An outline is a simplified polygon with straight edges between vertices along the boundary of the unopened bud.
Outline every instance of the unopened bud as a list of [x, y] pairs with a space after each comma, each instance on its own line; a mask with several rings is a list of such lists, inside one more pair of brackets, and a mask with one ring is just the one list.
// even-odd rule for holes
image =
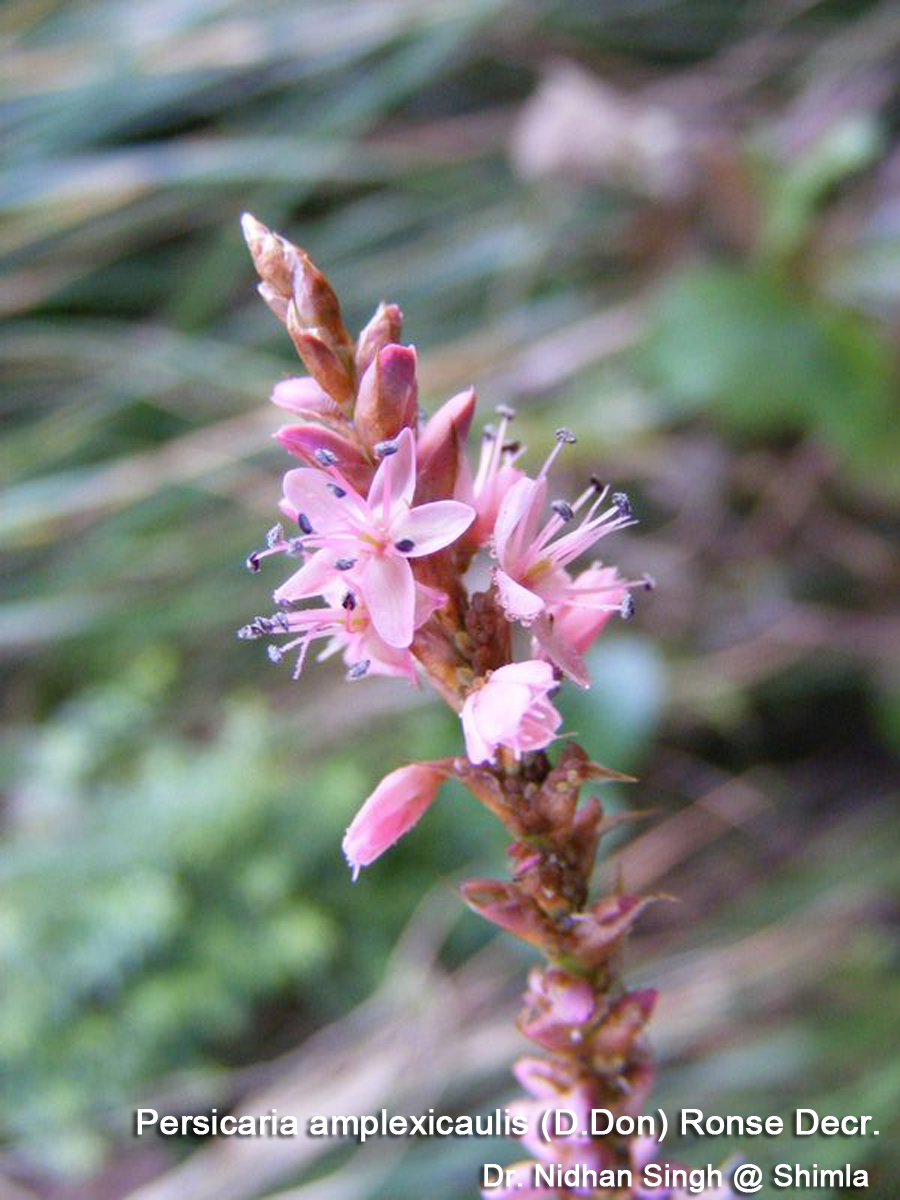
[[370, 449], [381, 443], [394, 438], [405, 428], [413, 428], [416, 422], [418, 406], [418, 392], [416, 374], [416, 354], [414, 348], [391, 344], [378, 351], [361, 380], [354, 415], [354, 422], [363, 445]]
[[402, 333], [403, 314], [397, 305], [382, 302], [369, 322], [360, 333], [356, 345], [356, 362], [357, 376], [361, 379], [379, 352], [391, 343], [399, 343]]

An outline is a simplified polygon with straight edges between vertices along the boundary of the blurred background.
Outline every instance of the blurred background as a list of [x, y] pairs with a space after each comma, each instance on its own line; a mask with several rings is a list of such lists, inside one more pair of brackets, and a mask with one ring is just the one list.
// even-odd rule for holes
[[[664, 888], [679, 900], [648, 915], [632, 945], [629, 978], [659, 987], [659, 1103], [720, 1113], [873, 1113], [880, 1139], [745, 1143], [749, 1161], [866, 1166], [873, 1200], [900, 1195], [900, 1148], [888, 1133], [900, 1107], [897, 774], [900, 698], [898, 341], [900, 333], [900, 7], [801, 0], [319, 0], [17, 0], [0, 9], [3, 486], [2, 686], [6, 715], [0, 758], [0, 1196], [5, 1200], [401, 1200], [473, 1197], [479, 1164], [514, 1159], [516, 1146], [477, 1139], [381, 1139], [361, 1148], [325, 1139], [133, 1139], [131, 1110], [326, 1113], [489, 1111], [513, 1096], [508, 1063], [523, 1046], [511, 1023], [530, 956], [486, 930], [452, 893], [462, 876], [503, 871], [503, 835], [463, 793], [448, 790], [415, 832], [352, 887], [338, 847], [345, 824], [379, 777], [403, 758], [449, 754], [461, 743], [456, 720], [426, 694], [379, 679], [348, 687], [337, 670], [311, 667], [298, 685], [233, 631], [266, 605], [275, 576], [249, 577], [242, 564], [273, 521], [285, 455], [269, 438], [280, 420], [266, 400], [275, 381], [300, 369], [287, 336], [260, 300], [237, 220], [244, 208], [304, 246], [334, 281], [355, 330], [383, 297], [400, 303], [420, 358], [425, 409], [475, 381], [484, 409], [514, 403], [533, 466], [561, 423], [579, 431], [562, 494], [594, 469], [630, 493], [642, 524], [603, 548], [624, 569], [658, 578], [631, 625], [610, 627], [593, 656], [594, 690], [567, 699], [567, 721], [599, 759], [642, 779], [608, 801], [657, 811], [607, 852], [599, 883]], [[721, 1160], [729, 1141], [669, 1147], [697, 1164]]]

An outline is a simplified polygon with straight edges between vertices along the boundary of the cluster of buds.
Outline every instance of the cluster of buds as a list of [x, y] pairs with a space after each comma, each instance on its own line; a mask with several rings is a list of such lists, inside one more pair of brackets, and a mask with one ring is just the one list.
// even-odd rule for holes
[[[589, 687], [585, 653], [611, 617], [633, 615], [633, 591], [653, 586], [649, 578], [629, 580], [601, 562], [577, 566], [602, 538], [635, 523], [628, 498], [594, 478], [573, 500], [550, 496], [550, 468], [575, 435], [562, 428], [541, 469], [531, 478], [518, 466], [523, 450], [508, 434], [515, 413], [503, 407], [483, 434], [479, 462], [470, 465], [465, 445], [477, 403], [473, 388], [452, 397], [427, 420], [419, 413], [415, 348], [402, 345], [402, 313], [394, 304], [382, 304], [355, 341], [346, 330], [335, 292], [304, 252], [248, 215], [242, 223], [266, 303], [285, 325], [310, 375], [279, 382], [271, 399], [294, 418], [274, 436], [302, 465], [286, 472], [280, 506], [282, 518], [247, 564], [256, 573], [271, 555], [288, 555], [295, 569], [274, 591], [275, 612], [244, 625], [238, 636], [264, 639], [273, 662], [292, 652], [298, 677], [312, 641], [326, 639], [320, 658], [342, 655], [350, 681], [373, 673], [429, 681], [460, 717], [464, 756], [398, 766], [371, 793], [348, 829], [342, 846], [355, 877], [407, 832], [434, 802], [444, 781], [455, 777], [502, 822], [510, 837], [511, 881], [469, 881], [462, 896], [480, 915], [541, 950], [549, 965], [532, 973], [519, 1025], [545, 1056], [521, 1059], [516, 1074], [532, 1097], [521, 1108], [529, 1117], [525, 1146], [541, 1161], [622, 1167], [633, 1161], [636, 1139], [619, 1135], [544, 1142], [537, 1136], [540, 1114], [552, 1106], [637, 1115], [646, 1099], [653, 1075], [643, 1031], [654, 1005], [652, 992], [623, 990], [618, 970], [624, 938], [653, 897], [618, 894], [590, 903], [589, 884], [599, 840], [612, 825], [596, 796], [580, 797], [585, 785], [626, 778], [593, 762], [577, 744], [566, 739], [552, 764], [546, 749], [559, 740], [562, 719], [552, 699], [564, 678]], [[541, 1186], [515, 1195], [582, 1195], [596, 1193]], [[488, 556], [488, 573], [476, 560]]]

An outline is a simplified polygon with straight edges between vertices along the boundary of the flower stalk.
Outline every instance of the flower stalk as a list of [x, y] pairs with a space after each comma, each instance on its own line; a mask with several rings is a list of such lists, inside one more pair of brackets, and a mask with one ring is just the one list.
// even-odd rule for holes
[[[538, 476], [530, 479], [518, 465], [522, 448], [507, 436], [514, 413], [498, 409], [498, 423], [485, 431], [478, 464], [471, 468], [465, 446], [477, 403], [473, 388], [458, 394], [424, 423], [419, 415], [415, 349], [401, 344], [402, 314], [396, 304], [382, 304], [354, 342], [345, 328], [334, 290], [304, 252], [247, 214], [242, 223], [265, 301], [285, 326], [310, 376], [277, 383], [271, 399], [298, 420], [274, 436], [303, 465], [286, 472], [280, 506], [283, 518], [247, 563], [256, 572], [270, 556], [286, 555], [295, 569], [274, 591], [275, 612], [244, 625], [240, 637], [265, 639], [274, 662], [292, 654], [297, 677], [315, 640], [327, 639], [319, 658], [342, 655], [350, 681], [372, 673], [428, 681], [460, 717], [465, 755], [397, 766], [366, 800], [347, 831], [343, 848], [355, 878], [425, 815], [447, 779], [456, 779], [501, 822], [509, 838], [509, 880], [468, 880], [460, 891], [470, 909], [538, 950], [544, 963], [531, 971], [517, 1026], [535, 1050], [518, 1061], [514, 1073], [528, 1096], [512, 1107], [527, 1129], [522, 1141], [530, 1160], [517, 1165], [510, 1184], [487, 1189], [484, 1196], [600, 1196], [628, 1200], [644, 1198], [638, 1175], [650, 1152], [645, 1140], [626, 1132], [592, 1133], [590, 1112], [602, 1109], [616, 1118], [638, 1117], [646, 1105], [655, 1074], [645, 1031], [657, 998], [651, 989], [628, 989], [622, 979], [623, 946], [637, 919], [659, 896], [616, 893], [592, 900], [591, 881], [599, 842], [623, 817], [607, 815], [592, 787], [629, 778], [595, 762], [575, 741], [561, 739], [553, 695], [565, 680], [589, 687], [585, 652], [613, 616], [631, 617], [634, 591], [651, 587], [650, 579], [629, 580], [602, 562], [578, 565], [599, 541], [636, 523], [628, 499], [594, 478], [572, 501], [552, 496], [549, 471], [575, 435], [563, 429]], [[579, 1115], [572, 1129], [543, 1136], [543, 1117], [564, 1110]], [[490, 585], [473, 592], [468, 570], [481, 554], [491, 556]], [[627, 1187], [607, 1185], [607, 1174], [631, 1170], [636, 1182]], [[559, 1168], [563, 1182], [542, 1183], [535, 1163]], [[675, 1200], [679, 1191], [654, 1191], [657, 1200]]]

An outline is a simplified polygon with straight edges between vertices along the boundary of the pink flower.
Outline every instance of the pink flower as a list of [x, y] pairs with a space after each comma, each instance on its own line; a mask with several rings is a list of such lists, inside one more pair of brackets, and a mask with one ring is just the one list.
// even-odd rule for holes
[[[548, 491], [547, 472], [560, 446], [574, 437], [563, 429], [557, 434], [558, 444], [536, 480], [521, 478], [502, 499], [494, 528], [493, 547], [498, 560], [493, 579], [507, 617], [533, 627], [536, 638], [551, 660], [583, 687], [589, 683], [579, 647], [587, 633], [600, 616], [627, 611], [629, 582], [619, 581], [602, 572], [585, 573], [574, 582], [566, 567], [601, 538], [634, 522], [626, 495], [615, 494], [609, 507], [598, 513], [609, 489], [594, 483], [571, 505], [561, 499], [552, 503], [553, 516], [541, 524]], [[580, 509], [591, 501], [581, 522], [569, 532], [562, 532]], [[591, 619], [570, 616], [571, 609], [590, 610]], [[554, 630], [554, 620], [562, 615], [564, 631]]]
[[562, 718], [546, 697], [556, 686], [552, 666], [543, 660], [530, 660], [507, 665], [493, 672], [484, 686], [467, 697], [461, 715], [468, 757], [475, 764], [492, 760], [499, 745], [507, 746], [518, 754], [543, 748], [553, 740]]
[[[407, 678], [411, 683], [417, 683], [415, 660], [408, 649], [395, 647], [385, 642], [375, 628], [369, 612], [354, 585], [354, 572], [340, 574], [333, 570], [325, 552], [321, 552], [307, 563], [323, 574], [315, 580], [315, 586], [322, 586], [325, 604], [298, 610], [281, 610], [269, 618], [259, 617], [238, 631], [238, 636], [245, 639], [293, 634], [286, 644], [269, 643], [268, 650], [270, 658], [277, 663], [293, 649], [299, 650], [293, 677], [299, 679], [309, 647], [314, 640], [327, 637], [330, 641], [317, 660], [322, 661], [342, 652], [350, 680], [354, 680], [370, 674]], [[438, 609], [446, 603], [446, 594], [415, 582], [414, 627], [419, 628]], [[280, 588], [275, 594], [276, 599], [283, 599]]]
[[329, 570], [355, 568], [357, 584], [379, 635], [390, 645], [401, 648], [411, 645], [415, 624], [416, 587], [408, 559], [430, 555], [455, 541], [471, 524], [476, 514], [471, 507], [451, 499], [412, 507], [416, 478], [414, 440], [410, 429], [403, 429], [395, 441], [380, 446], [383, 457], [365, 500], [334, 464], [334, 456], [322, 451], [316, 456], [326, 469], [302, 468], [288, 472], [284, 479], [285, 509], [296, 517], [305, 535], [297, 541], [306, 549], [320, 550], [279, 590], [282, 595], [292, 599], [319, 593]]
[[524, 473], [512, 465], [522, 451], [516, 443], [507, 443], [506, 438], [509, 423], [514, 414], [512, 409], [502, 408], [497, 410], [501, 418], [499, 428], [495, 430], [489, 427], [484, 429], [478, 467], [474, 479], [462, 480], [457, 493], [459, 497], [473, 504], [478, 515], [469, 535], [478, 546], [484, 545], [492, 535], [502, 499], [518, 481], [525, 478]]
[[413, 764], [395, 770], [386, 776], [365, 802], [347, 830], [342, 846], [345, 855], [356, 879], [361, 868], [369, 865], [413, 827], [435, 799], [444, 777], [426, 764]]

